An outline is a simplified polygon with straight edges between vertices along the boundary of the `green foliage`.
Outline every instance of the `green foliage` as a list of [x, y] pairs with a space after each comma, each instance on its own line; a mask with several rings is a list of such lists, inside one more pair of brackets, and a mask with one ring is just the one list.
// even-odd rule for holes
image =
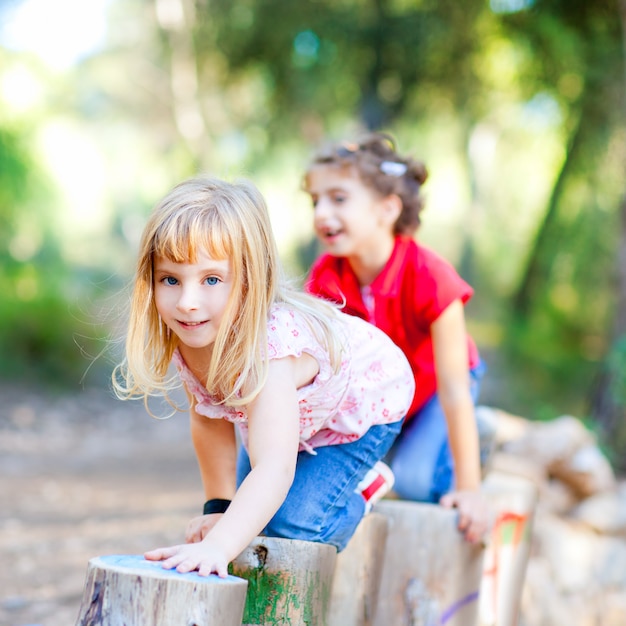
[[24, 201], [27, 194], [27, 187], [25, 183], [28, 179], [29, 159], [22, 145], [19, 134], [0, 127], [0, 251], [7, 248], [8, 238], [13, 228], [13, 219], [19, 203]]
[[610, 382], [609, 388], [612, 401], [624, 411], [626, 411], [626, 336], [621, 336], [614, 344], [609, 352], [607, 359], [607, 365]]
[[554, 308], [547, 307], [532, 319], [516, 319], [514, 315], [507, 325], [507, 340], [501, 347], [503, 366], [507, 372], [507, 386], [504, 401], [508, 409], [517, 411], [533, 419], [546, 419], [567, 413], [582, 416], [587, 414], [586, 395], [597, 368], [597, 360], [590, 358], [584, 349], [587, 339], [584, 330], [575, 326]]
[[[264, 109], [259, 111], [275, 134], [282, 137], [294, 130], [331, 122], [338, 114], [348, 117], [358, 116], [366, 126], [377, 129], [417, 106], [429, 106], [416, 93], [433, 90], [467, 108], [472, 99], [476, 77], [473, 58], [481, 44], [467, 24], [489, 14], [483, 3], [478, 1], [423, 3], [354, 1], [350, 2], [269, 0], [233, 3], [226, 0], [198, 2], [195, 43], [202, 74], [214, 69], [216, 51], [227, 70], [223, 76], [230, 82], [250, 73], [259, 76], [265, 87]], [[441, 79], [448, 74], [454, 82]]]
[[[93, 358], [101, 351], [106, 332], [95, 320], [92, 302], [93, 294], [88, 291], [88, 281], [84, 281], [80, 292], [69, 295], [66, 287], [75, 282], [77, 277], [58, 261], [41, 266], [30, 263], [5, 265], [0, 273], [0, 289], [4, 295], [0, 302], [0, 375], [5, 379], [23, 379], [42, 384], [62, 387], [78, 385], [88, 372]], [[102, 382], [102, 372], [94, 370], [89, 373], [88, 380]]]
[[583, 416], [588, 412], [589, 395], [610, 339], [608, 331], [616, 304], [615, 284], [613, 267], [619, 229], [615, 213], [607, 213], [599, 204], [599, 198], [589, 190], [585, 191], [578, 180], [572, 178], [555, 221], [550, 230], [549, 245], [542, 249], [542, 271], [540, 285], [534, 291], [528, 307], [523, 310], [513, 310], [509, 312], [504, 350], [518, 408], [527, 407], [532, 415], [542, 411], [548, 399], [554, 414], [568, 413]]
[[[93, 324], [89, 301], [93, 296], [87, 279], [78, 276], [79, 269], [70, 267], [62, 260], [57, 242], [51, 233], [46, 209], [54, 196], [48, 183], [24, 146], [23, 134], [0, 128], [0, 294], [0, 376], [5, 379], [29, 379], [45, 385], [70, 386], [78, 384], [89, 369], [90, 361], [86, 353], [94, 355], [99, 351], [105, 330]], [[98, 377], [95, 369], [89, 374], [89, 381]]]

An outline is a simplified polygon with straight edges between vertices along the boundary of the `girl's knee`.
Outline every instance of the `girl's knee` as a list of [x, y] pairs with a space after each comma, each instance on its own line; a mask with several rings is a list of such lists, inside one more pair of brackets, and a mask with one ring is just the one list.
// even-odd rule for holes
[[435, 502], [436, 495], [433, 492], [433, 484], [431, 480], [426, 477], [417, 475], [410, 477], [400, 474], [399, 475], [394, 473], [396, 477], [393, 490], [401, 499], [422, 502]]
[[319, 541], [323, 520], [321, 515], [321, 511], [316, 510], [315, 502], [306, 501], [296, 502], [296, 498], [290, 498], [288, 497], [267, 525], [266, 532], [269, 536], [273, 536], [294, 539], [309, 541]]
[[265, 529], [266, 535], [271, 536], [323, 543], [335, 546], [339, 552], [346, 546], [363, 516], [365, 507], [363, 497], [355, 493], [348, 501], [347, 505], [341, 507], [333, 506], [323, 509], [313, 506], [311, 502], [298, 502], [287, 500], [274, 516]]
[[420, 502], [436, 502], [438, 499], [436, 495], [436, 479], [437, 469], [431, 465], [427, 465], [423, 463], [407, 462], [401, 457], [396, 457], [390, 464], [392, 470], [394, 474], [395, 480], [393, 490], [401, 499], [410, 500]]

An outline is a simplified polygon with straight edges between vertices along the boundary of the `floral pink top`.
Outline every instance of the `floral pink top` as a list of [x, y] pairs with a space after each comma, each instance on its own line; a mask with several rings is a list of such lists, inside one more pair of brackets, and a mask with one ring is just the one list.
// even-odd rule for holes
[[[373, 425], [392, 423], [405, 417], [414, 393], [414, 378], [409, 364], [403, 353], [381, 330], [359, 318], [337, 311], [337, 324], [343, 337], [344, 349], [340, 371], [336, 375], [332, 369], [329, 355], [300, 313], [285, 306], [277, 305], [272, 309], [268, 322], [268, 353], [270, 360], [291, 356], [299, 356], [306, 352], [318, 360], [319, 372], [312, 383], [298, 390], [300, 414], [300, 449], [312, 452], [316, 447], [346, 443], [357, 440]], [[180, 353], [176, 350], [173, 360], [186, 387], [196, 400], [195, 410], [199, 414], [211, 418], [222, 418], [237, 424], [241, 432], [243, 444], [247, 447], [247, 415], [244, 407], [235, 408], [214, 403], [206, 389], [187, 367]]]

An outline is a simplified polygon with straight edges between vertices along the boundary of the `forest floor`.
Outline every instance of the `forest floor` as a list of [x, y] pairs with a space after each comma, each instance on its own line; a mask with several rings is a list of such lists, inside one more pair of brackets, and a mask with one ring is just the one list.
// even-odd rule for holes
[[121, 402], [106, 390], [83, 390], [70, 394], [58, 394], [0, 382], [0, 578], [0, 626], [72, 626], [77, 620], [89, 558], [110, 554], [140, 554], [149, 549], [181, 542], [187, 521], [200, 511], [203, 499], [199, 476], [189, 436], [187, 413], [179, 413], [167, 420], [157, 421], [149, 416], [140, 402]]

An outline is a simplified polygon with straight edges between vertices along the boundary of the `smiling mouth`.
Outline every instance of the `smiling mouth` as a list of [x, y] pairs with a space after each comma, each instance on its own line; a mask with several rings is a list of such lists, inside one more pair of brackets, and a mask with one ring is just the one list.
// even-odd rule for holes
[[331, 238], [341, 234], [342, 230], [338, 229], [325, 229], [321, 231], [321, 232], [324, 238]]
[[205, 324], [208, 320], [201, 321], [195, 322], [190, 322], [178, 320], [178, 322], [181, 326], [186, 327], [194, 327], [199, 326]]

